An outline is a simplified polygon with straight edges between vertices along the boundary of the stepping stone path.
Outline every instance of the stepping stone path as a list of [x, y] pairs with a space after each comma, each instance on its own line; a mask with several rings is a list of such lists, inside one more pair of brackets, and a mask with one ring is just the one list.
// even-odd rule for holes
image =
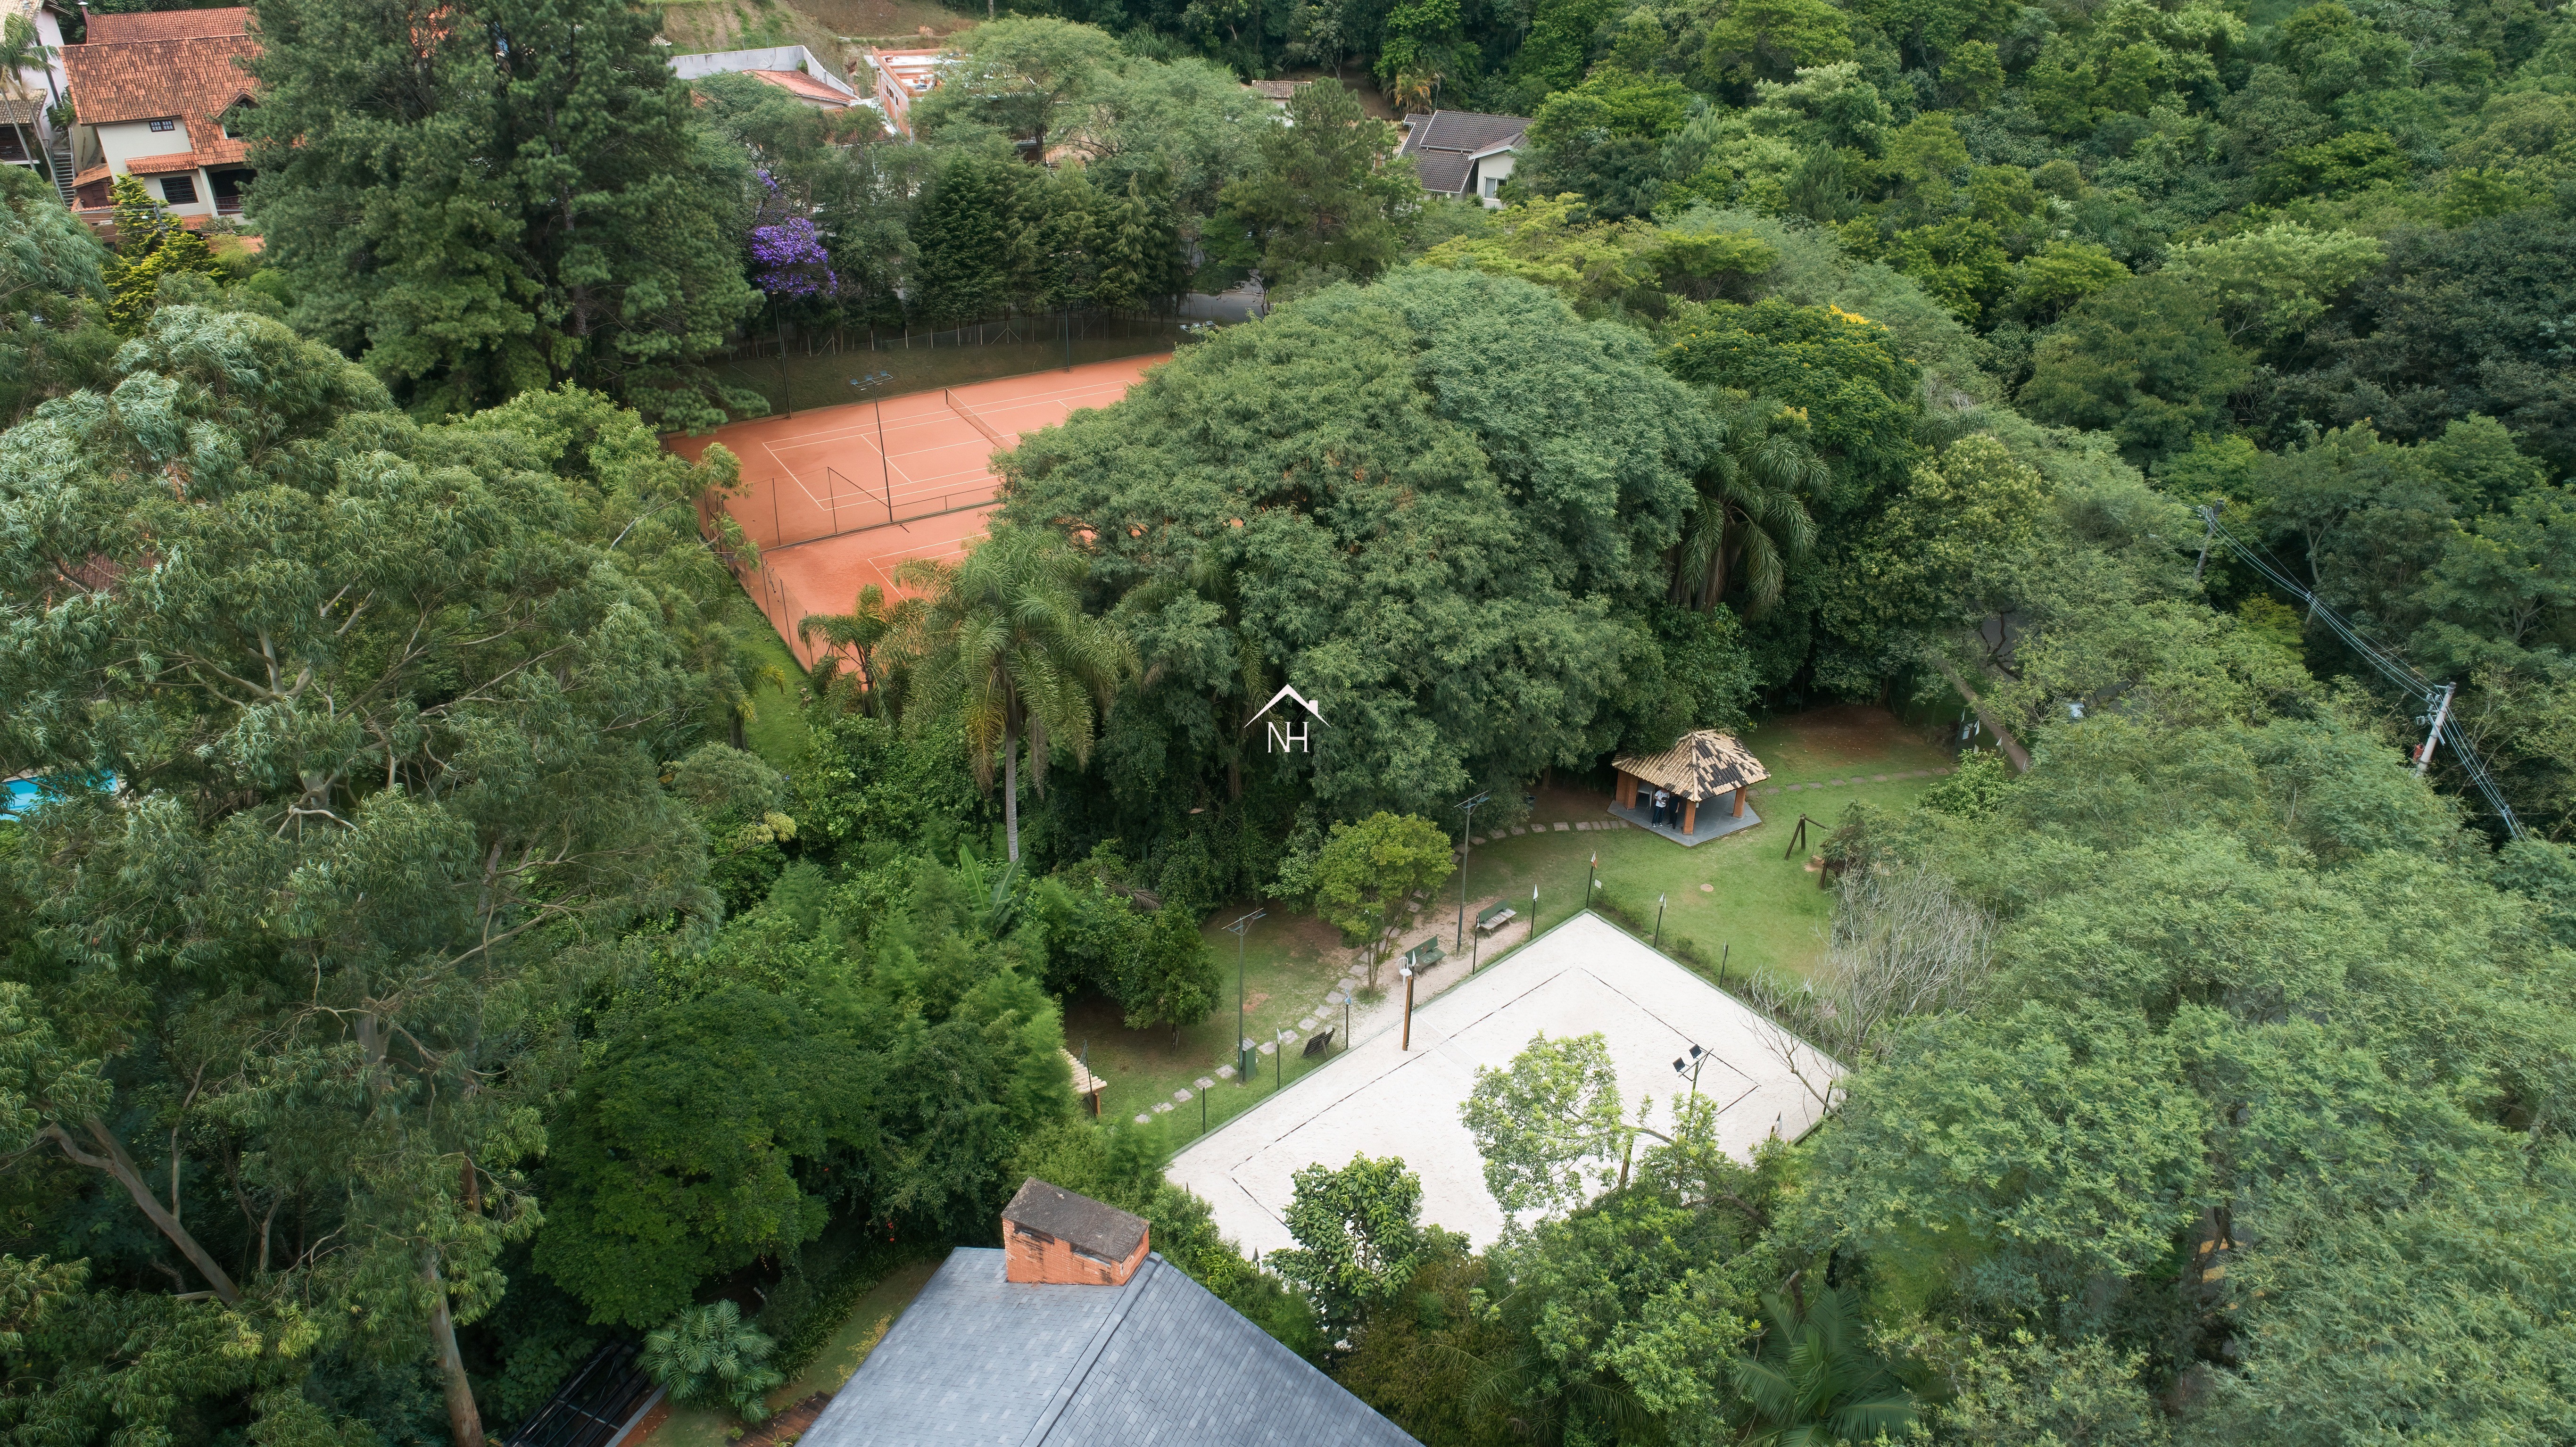
[[1570, 826], [1564, 822], [1556, 822], [1552, 827], [1555, 832], [1567, 832]]
[[1148, 1125], [1152, 1124], [1153, 1118], [1151, 1114], [1140, 1113], [1134, 1119], [1134, 1123], [1138, 1125]]
[[1153, 1108], [1155, 1114], [1167, 1113], [1173, 1110], [1175, 1106], [1170, 1102], [1157, 1102]]
[[1699, 886], [1700, 891], [1706, 893], [1713, 892], [1713, 884], [1709, 883], [1704, 883]]
[[1215, 1081], [1207, 1077], [1200, 1077], [1194, 1083], [1198, 1089], [1203, 1091], [1214, 1088]]
[[1276, 1041], [1263, 1043], [1259, 1047], [1259, 1053], [1266, 1055], [1276, 1054], [1278, 1047]]
[[1231, 1064], [1217, 1068], [1216, 1075], [1218, 1079], [1232, 1079], [1236, 1073], [1236, 1067]]
[[1302, 1031], [1311, 1031], [1317, 1026], [1317, 1019], [1310, 1016], [1300, 1020], [1298, 1028]]
[[1192, 1092], [1186, 1088], [1174, 1092], [1173, 1100], [1177, 1103], [1185, 1103], [1192, 1098]]

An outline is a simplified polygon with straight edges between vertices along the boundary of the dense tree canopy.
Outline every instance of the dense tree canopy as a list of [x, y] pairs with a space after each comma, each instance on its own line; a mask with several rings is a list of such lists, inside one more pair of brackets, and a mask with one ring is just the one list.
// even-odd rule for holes
[[[840, 25], [760, 6], [708, 20], [589, 1], [476, 0], [462, 8], [264, 0], [241, 217], [176, 215], [133, 176], [116, 181], [112, 247], [31, 170], [0, 166], [0, 1434], [25, 1447], [481, 1447], [609, 1343], [634, 1340], [677, 1397], [746, 1420], [845, 1348], [854, 1305], [891, 1269], [988, 1244], [1001, 1202], [1029, 1175], [1139, 1213], [1157, 1251], [1426, 1443], [2557, 1443], [2576, 1439], [2576, 18], [2521, 0], [1020, 0], [943, 42], [955, 51], [911, 136], [743, 75], [679, 82], [659, 39], [823, 48]], [[1477, 1081], [1460, 1118], [1514, 1224], [1471, 1242], [1422, 1220], [1423, 1182], [1399, 1156], [1305, 1163], [1284, 1214], [1295, 1245], [1254, 1260], [1165, 1176], [1169, 1115], [1097, 1121], [1068, 1090], [1095, 1044], [1224, 1074], [1203, 1050], [1221, 990], [1211, 927], [1253, 903], [1321, 930], [1274, 966], [1364, 972], [1461, 856], [1464, 796], [1482, 833], [1512, 827], [1544, 789], [1597, 790], [1616, 755], [1835, 702], [1879, 706], [1965, 750], [1914, 807], [1854, 809], [1815, 845], [1831, 924], [1777, 966], [1747, 970], [1740, 935], [1727, 985], [1831, 1055], [1808, 1137], [1734, 1153], [1705, 1094], [1656, 1104], [1621, 1089], [1613, 1040], [1543, 1036]], [[1004, 506], [964, 558], [905, 568], [786, 627], [832, 653], [809, 675], [735, 585], [759, 559], [712, 503], [741, 483], [726, 449], [665, 451], [656, 429], [703, 428], [759, 409], [736, 359], [832, 373], [863, 328], [903, 339], [1032, 312], [1188, 329], [1123, 401], [1024, 437], [1002, 462]], [[1428, 194], [1383, 117], [1434, 108], [1529, 117], [1499, 209]], [[933, 359], [942, 380], [1058, 363], [1022, 341]], [[1260, 710], [1310, 701], [1308, 748], [1272, 751]], [[1283, 108], [1240, 83], [1302, 69]], [[2412, 769], [2437, 684], [2446, 734]]]
[[698, 365], [756, 299], [742, 275], [732, 175], [747, 168], [689, 123], [690, 91], [674, 81], [654, 47], [649, 14], [617, 4], [506, 1], [474, 10], [346, 3], [342, 0], [274, 0], [261, 8], [260, 103], [246, 111], [261, 174], [261, 216], [276, 264], [296, 291], [298, 323], [356, 355], [432, 414], [484, 407], [564, 379], [606, 388], [665, 424], [702, 425], [722, 418], [720, 395]]
[[1426, 811], [1465, 791], [1585, 757], [1618, 738], [1631, 681], [1660, 674], [1653, 636], [1635, 620], [1692, 496], [1690, 481], [1718, 438], [1632, 333], [1579, 320], [1554, 296], [1522, 282], [1420, 271], [1368, 290], [1336, 289], [1284, 310], [1255, 331], [1224, 336], [1151, 375], [1125, 405], [1036, 439], [1012, 458], [1009, 513], [1024, 524], [1082, 527], [1096, 539], [1093, 573], [1162, 675], [1132, 723], [1113, 719], [1109, 753], [1134, 748], [1117, 731], [1152, 727], [1174, 762], [1233, 746], [1242, 721], [1284, 679], [1325, 707], [1315, 753], [1275, 758], [1264, 768], [1311, 770], [1317, 798], [1337, 815], [1379, 804]]

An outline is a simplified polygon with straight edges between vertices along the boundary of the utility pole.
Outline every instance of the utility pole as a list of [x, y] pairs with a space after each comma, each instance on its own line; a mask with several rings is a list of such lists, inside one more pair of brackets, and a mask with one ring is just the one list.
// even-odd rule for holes
[[2202, 579], [2207, 559], [2218, 525], [2218, 513], [2222, 503], [2217, 506], [2205, 506], [2200, 510], [2208, 525], [2195, 567], [2194, 578], [2196, 582]]
[[780, 366], [785, 415], [789, 418], [793, 418], [792, 386], [789, 375], [783, 329], [783, 316], [780, 311], [776, 294], [769, 295], [776, 338], [781, 349]]
[[2442, 694], [2432, 718], [2427, 738], [2418, 753], [2413, 772], [2420, 778], [2426, 773], [2454, 694], [2455, 684], [2444, 684]]
[[1402, 969], [1401, 973], [1405, 986], [1405, 1001], [1400, 1044], [1400, 1051], [1409, 1052], [1410, 1019], [1413, 1009], [1415, 970], [1409, 966]]
[[1245, 941], [1249, 925], [1266, 915], [1266, 910], [1257, 910], [1244, 916], [1225, 928], [1238, 935], [1238, 1048], [1237, 1077], [1240, 1084], [1249, 1085], [1249, 1074], [1257, 1067], [1252, 1042], [1245, 1033], [1245, 974], [1244, 957]]
[[1490, 800], [1490, 792], [1484, 792], [1458, 805], [1465, 817], [1461, 838], [1460, 891], [1457, 948], [1465, 948], [1464, 911], [1467, 898], [1467, 865], [1472, 849], [1472, 813], [1475, 808]]

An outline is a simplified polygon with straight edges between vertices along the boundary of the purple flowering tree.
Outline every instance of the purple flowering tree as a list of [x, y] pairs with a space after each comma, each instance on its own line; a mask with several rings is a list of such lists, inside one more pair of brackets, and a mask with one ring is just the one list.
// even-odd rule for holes
[[787, 200], [777, 180], [764, 168], [756, 172], [767, 191], [748, 236], [754, 284], [772, 297], [825, 298], [837, 296], [842, 288], [816, 225]]

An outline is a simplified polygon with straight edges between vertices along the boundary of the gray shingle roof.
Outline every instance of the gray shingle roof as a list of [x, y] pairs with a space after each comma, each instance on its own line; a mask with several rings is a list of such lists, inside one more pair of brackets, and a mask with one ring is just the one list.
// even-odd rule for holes
[[800, 1447], [981, 1447], [1314, 1447], [1318, 1444], [1412, 1444], [1411, 1438], [1174, 1268], [1151, 1255], [1125, 1286], [1016, 1285], [1006, 1281], [1004, 1251], [963, 1247], [955, 1251], [800, 1440]]
[[1142, 1218], [1030, 1176], [1001, 1213], [1003, 1220], [1066, 1242], [1076, 1250], [1109, 1262], [1125, 1262], [1145, 1238], [1148, 1226]]
[[1462, 112], [1435, 111], [1426, 116], [1409, 117], [1411, 124], [1399, 154], [1417, 156], [1425, 152], [1454, 152], [1471, 155], [1499, 145], [1519, 142], [1531, 122], [1529, 118]]
[[1472, 161], [1468, 154], [1461, 152], [1429, 152], [1415, 156], [1419, 181], [1424, 190], [1454, 195], [1463, 192]]

